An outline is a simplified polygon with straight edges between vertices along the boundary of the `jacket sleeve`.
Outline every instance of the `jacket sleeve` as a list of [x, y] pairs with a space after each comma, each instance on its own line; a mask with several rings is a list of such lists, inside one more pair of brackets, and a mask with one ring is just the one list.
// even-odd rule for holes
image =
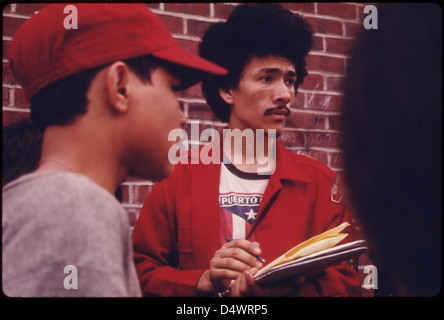
[[[357, 260], [352, 261], [344, 261], [326, 269], [316, 276], [309, 278], [305, 284], [299, 288], [298, 296], [318, 296], [327, 297], [338, 296], [345, 297], [361, 295], [360, 278], [357, 271]], [[344, 204], [340, 190], [338, 178], [332, 179], [328, 179], [319, 184], [314, 215], [317, 220], [314, 225], [324, 226], [322, 230], [319, 229], [315, 232], [318, 234], [339, 225], [344, 222], [348, 222], [352, 224], [343, 231], [349, 234], [342, 243], [355, 241], [355, 225], [354, 220], [349, 211]]]
[[177, 229], [177, 220], [175, 214], [175, 199], [177, 180], [177, 174], [174, 173], [163, 181], [155, 185], [145, 201], [134, 229], [132, 236], [134, 251], [134, 258], [141, 288], [144, 296], [165, 296], [169, 297], [178, 296], [197, 296], [196, 285], [205, 270], [178, 270]]

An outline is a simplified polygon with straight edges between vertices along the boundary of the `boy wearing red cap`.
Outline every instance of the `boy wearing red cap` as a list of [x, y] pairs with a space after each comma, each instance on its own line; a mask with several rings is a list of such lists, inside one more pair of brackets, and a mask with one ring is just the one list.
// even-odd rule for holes
[[225, 74], [225, 70], [180, 48], [160, 19], [143, 4], [75, 4], [78, 16], [77, 29], [64, 28], [65, 5], [50, 5], [37, 13], [18, 30], [11, 44], [8, 57], [15, 76], [31, 102], [31, 119], [43, 132], [42, 154], [38, 169], [6, 185], [3, 190], [3, 291], [9, 296], [140, 296], [140, 289], [134, 267], [129, 227], [126, 212], [113, 196], [120, 182], [128, 175], [155, 180], [164, 178], [173, 171], [168, 159], [168, 151], [172, 144], [168, 139], [169, 131], [186, 123], [174, 91], [186, 88], [210, 75]]

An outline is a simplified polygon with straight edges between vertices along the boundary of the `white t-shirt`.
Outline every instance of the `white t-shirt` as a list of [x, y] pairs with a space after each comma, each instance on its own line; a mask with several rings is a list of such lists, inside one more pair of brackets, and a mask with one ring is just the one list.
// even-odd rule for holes
[[220, 233], [221, 244], [227, 242], [227, 239], [238, 239], [240, 238], [255, 241], [254, 233], [249, 236], [255, 222], [262, 197], [269, 180], [269, 175], [259, 175], [255, 173], [247, 173], [239, 170], [232, 163], [222, 163], [221, 167], [219, 191], [220, 217], [221, 226]]

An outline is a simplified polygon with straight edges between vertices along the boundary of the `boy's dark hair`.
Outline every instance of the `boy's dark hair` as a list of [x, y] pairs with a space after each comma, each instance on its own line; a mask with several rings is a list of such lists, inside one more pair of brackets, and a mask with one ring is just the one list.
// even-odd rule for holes
[[251, 57], [263, 57], [269, 55], [276, 55], [285, 57], [294, 63], [297, 75], [295, 86], [295, 91], [307, 74], [305, 58], [311, 48], [313, 31], [310, 26], [301, 16], [290, 11], [277, 4], [245, 4], [235, 8], [227, 21], [214, 24], [207, 30], [199, 47], [199, 54], [204, 58], [226, 68], [229, 73], [225, 76], [219, 76], [206, 79], [202, 83], [203, 94], [218, 120], [228, 122], [230, 115], [230, 108], [220, 96], [218, 92], [220, 88], [225, 89], [234, 88], [238, 86], [242, 71]]
[[[78, 115], [85, 114], [87, 110], [87, 94], [91, 81], [99, 71], [107, 66], [100, 66], [77, 73], [50, 84], [41, 90], [31, 98], [31, 119], [40, 130], [44, 130], [47, 127], [53, 125], [65, 125], [70, 123]], [[142, 81], [149, 83], [151, 72], [161, 64], [168, 65], [168, 63], [151, 55], [145, 55], [129, 59], [123, 61], [139, 78]]]
[[378, 17], [379, 29], [367, 30], [362, 27], [352, 50], [344, 86], [343, 118], [342, 125], [344, 136], [344, 176], [356, 216], [371, 243], [375, 260], [392, 275], [399, 277], [410, 292], [417, 295], [434, 296], [441, 291], [442, 262], [441, 257], [442, 193], [442, 19], [440, 7], [434, 3], [392, 3], [378, 5]]

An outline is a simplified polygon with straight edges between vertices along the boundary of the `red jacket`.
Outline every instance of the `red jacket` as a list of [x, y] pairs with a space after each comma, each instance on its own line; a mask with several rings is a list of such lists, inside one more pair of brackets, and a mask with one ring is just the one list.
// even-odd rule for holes
[[[219, 192], [220, 164], [203, 165], [198, 164], [177, 165], [173, 174], [155, 186], [145, 201], [133, 233], [134, 254], [136, 266], [143, 293], [147, 295], [174, 296], [197, 296], [196, 285], [203, 272], [209, 268], [209, 263], [215, 253], [221, 246], [219, 236]], [[271, 176], [261, 202], [257, 218], [260, 222], [255, 231], [256, 239], [260, 244], [263, 258], [267, 261], [271, 261], [301, 242], [340, 224], [345, 221], [353, 222], [342, 204], [332, 201], [332, 188], [335, 184], [336, 174], [323, 164], [308, 157], [291, 153], [278, 142], [276, 152], [276, 170]], [[343, 262], [312, 278], [299, 289], [299, 296], [355, 296], [360, 294], [360, 285], [357, 272], [347, 264]], [[344, 231], [349, 233], [347, 241], [354, 240], [354, 227], [349, 227]], [[262, 220], [260, 216], [273, 198], [274, 202]]]

